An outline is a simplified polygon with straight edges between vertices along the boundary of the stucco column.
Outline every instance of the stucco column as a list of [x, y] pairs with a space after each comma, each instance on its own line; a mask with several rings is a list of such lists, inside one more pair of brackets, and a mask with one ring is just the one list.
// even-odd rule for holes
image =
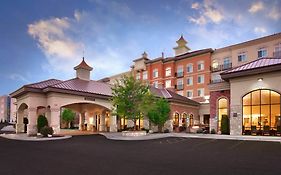
[[117, 117], [114, 115], [110, 115], [110, 132], [117, 132]]
[[27, 125], [27, 134], [30, 135], [36, 135], [37, 133], [37, 109], [32, 107], [29, 107], [28, 110], [28, 119], [29, 123]]
[[105, 131], [105, 114], [102, 114], [100, 117], [99, 131]]
[[16, 133], [20, 133], [24, 132], [24, 123], [23, 125], [24, 112], [22, 111], [17, 111], [17, 118], [16, 129]]
[[60, 108], [51, 108], [50, 111], [51, 117], [50, 115], [51, 121], [50, 127], [52, 127], [54, 131], [54, 134], [56, 134], [60, 132]]
[[80, 131], [84, 130], [84, 123], [85, 117], [85, 113], [83, 112], [84, 113], [80, 113], [79, 116], [79, 129]]

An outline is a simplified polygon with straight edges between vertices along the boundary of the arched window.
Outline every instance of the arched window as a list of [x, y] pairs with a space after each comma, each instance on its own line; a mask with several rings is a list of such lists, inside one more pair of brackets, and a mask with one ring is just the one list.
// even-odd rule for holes
[[189, 126], [193, 126], [194, 124], [194, 119], [193, 114], [190, 114], [189, 119]]
[[174, 115], [173, 122], [174, 127], [180, 126], [179, 125], [179, 113], [176, 112]]
[[187, 114], [185, 113], [183, 113], [182, 116], [182, 126], [186, 127], [187, 118]]
[[223, 116], [228, 116], [228, 100], [225, 98], [220, 98], [218, 101], [218, 131], [222, 130], [221, 129], [221, 121]]
[[280, 127], [281, 123], [280, 110], [280, 94], [274, 91], [270, 90], [262, 89], [264, 90], [256, 90], [249, 93], [244, 96], [242, 100], [243, 108], [243, 134], [268, 135], [275, 135], [278, 130], [279, 133], [281, 129]]

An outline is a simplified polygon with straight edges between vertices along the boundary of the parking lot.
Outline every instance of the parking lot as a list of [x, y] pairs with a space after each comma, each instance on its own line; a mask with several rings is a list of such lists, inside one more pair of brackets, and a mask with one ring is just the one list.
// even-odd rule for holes
[[70, 175], [79, 174], [134, 174], [201, 174], [277, 174], [281, 174], [281, 170], [280, 166], [281, 160], [281, 144], [277, 142], [265, 142], [245, 141], [223, 140], [188, 138], [167, 138], [154, 140], [140, 141], [115, 141], [106, 139], [104, 136], [96, 135], [89, 135], [85, 136], [75, 136], [71, 139], [55, 141], [32, 142], [9, 140], [0, 137], [0, 166], [1, 164], [0, 174], [6, 175], [15, 174], [28, 175], [37, 174], [35, 175], [66, 174]]

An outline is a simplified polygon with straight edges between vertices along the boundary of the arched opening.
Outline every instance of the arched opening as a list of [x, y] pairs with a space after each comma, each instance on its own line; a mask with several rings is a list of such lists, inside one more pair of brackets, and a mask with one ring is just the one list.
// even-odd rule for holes
[[175, 128], [179, 127], [179, 121], [180, 117], [179, 113], [175, 112], [173, 118], [173, 129], [177, 129]]
[[228, 117], [228, 100], [225, 98], [220, 98], [218, 101], [218, 131], [221, 131], [222, 119], [224, 117]]
[[243, 134], [248, 135], [276, 135], [281, 133], [281, 129], [280, 104], [280, 93], [272, 90], [266, 89], [255, 90], [250, 92], [244, 96], [243, 96], [242, 100], [243, 110], [243, 126], [242, 130]]
[[184, 113], [183, 112], [181, 120], [182, 124], [182, 125], [184, 128], [185, 130], [187, 126], [187, 115], [188, 114]]
[[16, 132], [18, 133], [22, 132], [26, 133], [27, 132], [28, 116], [28, 105], [24, 103], [23, 103], [18, 107], [17, 112], [16, 121], [17, 123], [16, 128]]
[[193, 114], [190, 114], [189, 117], [189, 125], [191, 128], [194, 124], [194, 118]]

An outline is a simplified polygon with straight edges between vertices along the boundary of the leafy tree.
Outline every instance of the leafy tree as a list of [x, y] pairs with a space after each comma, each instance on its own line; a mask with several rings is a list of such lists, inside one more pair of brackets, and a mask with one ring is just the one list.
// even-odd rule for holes
[[136, 122], [137, 120], [142, 118], [143, 116], [144, 115], [140, 115], [144, 112], [144, 105], [146, 97], [149, 92], [149, 90], [148, 86], [143, 84], [141, 81], [137, 80], [132, 76], [124, 76], [120, 81], [116, 81], [116, 82], [112, 88], [112, 94], [113, 96], [111, 100], [113, 105], [115, 108], [115, 114], [126, 119], [131, 119], [134, 123], [134, 130], [136, 130]]
[[39, 115], [37, 121], [37, 129], [39, 133], [43, 127], [48, 126], [48, 122], [47, 118], [43, 115]]
[[71, 126], [69, 126], [71, 122], [75, 119], [75, 113], [71, 111], [73, 110], [68, 109], [64, 109], [62, 113], [62, 120], [66, 122], [69, 128]]
[[156, 125], [158, 125], [158, 132], [162, 132], [162, 129], [165, 123], [168, 119], [169, 118], [170, 108], [169, 104], [167, 100], [163, 98], [156, 98], [155, 101], [151, 106], [149, 110], [147, 115], [150, 121]]

